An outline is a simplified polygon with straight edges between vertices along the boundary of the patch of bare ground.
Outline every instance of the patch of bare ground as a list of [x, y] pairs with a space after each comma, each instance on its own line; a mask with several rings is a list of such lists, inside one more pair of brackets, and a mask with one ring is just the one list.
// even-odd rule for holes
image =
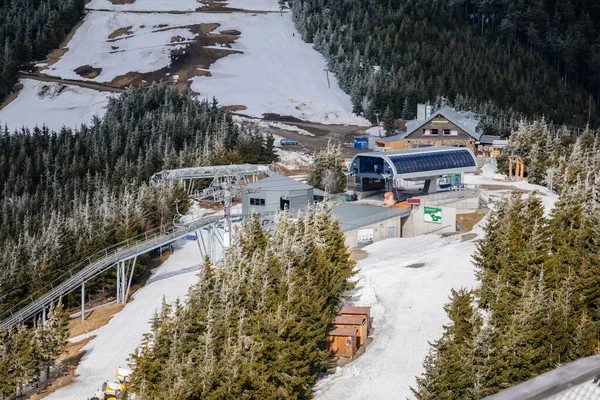
[[246, 106], [240, 105], [230, 105], [226, 106], [222, 106], [221, 108], [226, 111], [230, 112], [234, 112], [246, 110], [247, 108]]
[[111, 303], [97, 308], [86, 315], [86, 319], [82, 324], [81, 318], [75, 318], [70, 320], [68, 325], [71, 337], [74, 337], [91, 332], [107, 324], [115, 314], [119, 312], [124, 308], [124, 304]]
[[121, 36], [128, 36], [133, 34], [133, 31], [130, 30], [134, 27], [130, 26], [129, 26], [127, 27], [120, 28], [111, 33], [108, 37], [109, 39], [113, 39], [117, 38]]
[[351, 249], [349, 258], [354, 261], [356, 261], [361, 260], [367, 258], [368, 254], [365, 250], [359, 249]]
[[171, 43], [179, 43], [185, 41], [185, 38], [182, 37], [178, 35], [176, 36], [171, 37], [170, 42]]
[[461, 236], [461, 242], [465, 242], [468, 241], [475, 239], [478, 235], [475, 233], [468, 233]]
[[[239, 51], [230, 49], [231, 45], [240, 36], [230, 34], [212, 33], [221, 25], [214, 23], [209, 24], [200, 24], [184, 26], [197, 36], [194, 39], [185, 43], [185, 47], [181, 48], [181, 42], [176, 41], [169, 44], [175, 47], [171, 51], [171, 65], [149, 73], [131, 72], [113, 79], [110, 85], [123, 88], [132, 85], [139, 85], [142, 81], [153, 82], [168, 81], [171, 76], [178, 74], [179, 78], [176, 85], [179, 90], [183, 90], [189, 86], [188, 81], [192, 78], [198, 76], [210, 76], [209, 67], [219, 59], [231, 54], [240, 53]], [[163, 27], [154, 31], [168, 31], [176, 27]], [[218, 45], [223, 48], [213, 48]]]
[[461, 232], [468, 232], [472, 230], [474, 226], [482, 220], [489, 211], [487, 208], [479, 208], [478, 210], [472, 213], [468, 214], [457, 214], [456, 218], [457, 222], [461, 227]]
[[279, 166], [281, 170], [283, 175], [287, 176], [302, 175], [308, 175], [310, 168], [307, 166], [298, 166], [292, 169], [281, 165]]
[[69, 33], [63, 40], [57, 49], [52, 50], [48, 55], [48, 58], [45, 66], [37, 69], [33, 72], [40, 72], [46, 69], [57, 62], [68, 50], [68, 44], [75, 34], [79, 28], [83, 25], [84, 21], [78, 22]]
[[135, 3], [135, 0], [110, 0], [110, 2], [114, 5], [127, 5]]
[[407, 268], [421, 268], [425, 266], [425, 264], [423, 263], [413, 263], [415, 264], [408, 265]]
[[102, 72], [102, 68], [95, 68], [89, 65], [85, 65], [79, 67], [73, 70], [79, 75], [80, 77], [91, 79], [97, 77]]
[[11, 94], [6, 97], [5, 98], [0, 105], [0, 110], [1, 110], [17, 98], [18, 94], [23, 87], [23, 85], [19, 83], [15, 85], [15, 88], [14, 93]]
[[233, 35], [237, 36], [241, 35], [241, 32], [237, 30], [233, 29], [229, 30], [224, 30], [220, 32], [221, 34], [228, 35]]
[[270, 11], [250, 10], [246, 9], [232, 8], [228, 7], [228, 2], [225, 0], [200, 0], [200, 2], [203, 6], [196, 9], [197, 12], [202, 12], [229, 13], [241, 13], [262, 14], [278, 12], [280, 11]]
[[114, 50], [118, 50], [120, 48], [117, 46], [111, 46], [111, 48], [114, 52]]
[[75, 343], [68, 343], [65, 349], [65, 353], [58, 358], [57, 364], [52, 370], [50, 375], [51, 379], [29, 393], [26, 399], [33, 400], [39, 400], [61, 388], [70, 385], [73, 381], [75, 377], [75, 371], [85, 352], [80, 350], [88, 343], [96, 337], [92, 336]]

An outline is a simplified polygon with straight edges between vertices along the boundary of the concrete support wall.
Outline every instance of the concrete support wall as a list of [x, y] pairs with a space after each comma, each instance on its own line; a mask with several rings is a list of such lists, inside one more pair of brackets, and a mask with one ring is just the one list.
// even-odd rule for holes
[[[360, 228], [345, 232], [345, 243], [347, 247], [352, 248], [358, 246], [358, 231], [373, 230], [373, 243], [393, 237], [397, 238], [401, 237], [401, 229], [402, 225], [400, 216], [369, 225], [361, 227]], [[392, 231], [394, 235], [391, 235]]]
[[438, 234], [456, 232], [456, 209], [449, 207], [432, 206], [442, 210], [442, 216], [441, 223], [424, 222], [424, 205], [413, 208], [413, 213], [402, 223], [402, 237], [411, 237], [429, 233]]

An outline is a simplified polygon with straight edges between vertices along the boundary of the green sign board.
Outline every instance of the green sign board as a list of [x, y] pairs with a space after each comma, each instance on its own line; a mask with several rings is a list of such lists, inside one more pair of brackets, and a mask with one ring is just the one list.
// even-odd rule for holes
[[424, 222], [428, 222], [440, 224], [442, 223], [442, 210], [441, 208], [431, 207], [424, 207]]

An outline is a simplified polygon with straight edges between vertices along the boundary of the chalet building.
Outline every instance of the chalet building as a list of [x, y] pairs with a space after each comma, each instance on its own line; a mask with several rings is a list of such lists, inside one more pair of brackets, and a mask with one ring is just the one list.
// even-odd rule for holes
[[406, 123], [407, 131], [399, 135], [380, 139], [375, 141], [375, 150], [384, 151], [391, 151], [405, 149], [435, 146], [446, 146], [465, 147], [471, 149], [476, 155], [478, 152], [478, 144], [483, 135], [479, 122], [473, 113], [463, 112], [458, 112], [447, 106], [432, 113], [431, 106], [419, 105], [418, 118]]

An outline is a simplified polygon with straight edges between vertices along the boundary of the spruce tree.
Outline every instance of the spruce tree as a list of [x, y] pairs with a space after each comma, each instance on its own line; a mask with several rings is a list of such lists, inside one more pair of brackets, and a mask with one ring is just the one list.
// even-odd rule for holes
[[386, 136], [392, 136], [394, 131], [395, 119], [394, 114], [392, 110], [389, 105], [388, 105], [384, 111], [382, 121], [384, 129], [386, 132]]

